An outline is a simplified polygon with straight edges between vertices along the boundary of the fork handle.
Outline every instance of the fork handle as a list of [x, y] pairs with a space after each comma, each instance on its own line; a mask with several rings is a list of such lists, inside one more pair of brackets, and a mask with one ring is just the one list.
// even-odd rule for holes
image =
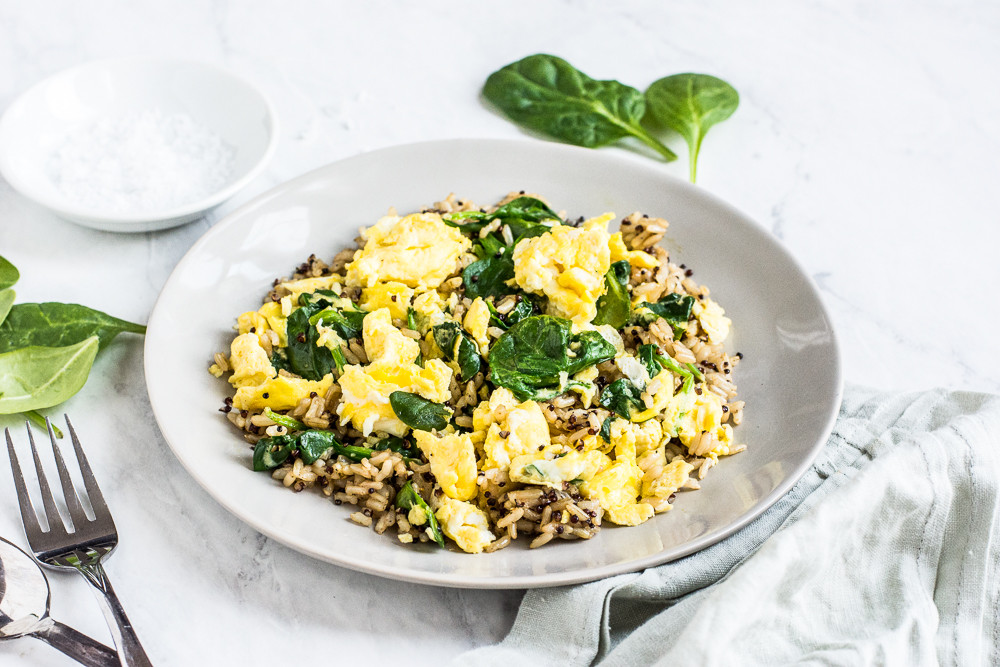
[[87, 667], [117, 667], [120, 663], [118, 656], [114, 650], [78, 631], [57, 621], [49, 619], [47, 623], [31, 634]]
[[118, 649], [119, 660], [124, 667], [153, 667], [146, 654], [108, 578], [100, 560], [78, 564], [77, 568], [100, 594], [98, 598]]

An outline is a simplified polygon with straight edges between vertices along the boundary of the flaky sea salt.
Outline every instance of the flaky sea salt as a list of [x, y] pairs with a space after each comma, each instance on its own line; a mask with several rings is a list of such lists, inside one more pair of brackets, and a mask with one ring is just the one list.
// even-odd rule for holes
[[114, 213], [147, 213], [166, 210], [192, 203], [222, 189], [233, 172], [235, 150], [223, 142], [220, 136], [185, 113], [165, 114], [158, 108], [102, 119], [81, 132], [68, 136], [49, 158], [46, 165], [47, 174], [59, 191], [78, 206], [95, 211]]

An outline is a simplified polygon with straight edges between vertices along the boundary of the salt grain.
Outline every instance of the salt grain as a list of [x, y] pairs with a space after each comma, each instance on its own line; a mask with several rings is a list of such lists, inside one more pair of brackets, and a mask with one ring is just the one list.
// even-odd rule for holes
[[184, 113], [165, 114], [157, 108], [103, 119], [82, 131], [68, 136], [49, 158], [46, 167], [48, 176], [63, 195], [82, 208], [111, 213], [147, 213], [167, 210], [195, 202], [223, 188], [233, 172], [235, 151], [210, 129]]

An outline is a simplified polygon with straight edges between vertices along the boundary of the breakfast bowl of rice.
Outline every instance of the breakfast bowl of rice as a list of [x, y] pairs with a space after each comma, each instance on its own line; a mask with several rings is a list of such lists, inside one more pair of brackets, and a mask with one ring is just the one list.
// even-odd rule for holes
[[524, 588], [584, 581], [658, 564], [698, 550], [739, 529], [782, 495], [807, 468], [828, 434], [841, 397], [839, 357], [830, 321], [813, 286], [786, 251], [760, 227], [704, 192], [630, 160], [568, 147], [525, 142], [456, 140], [383, 149], [319, 169], [258, 198], [211, 229], [176, 267], [151, 315], [146, 347], [146, 373], [151, 405], [167, 442], [187, 470], [223, 506], [263, 533], [319, 559], [383, 576], [447, 586]]

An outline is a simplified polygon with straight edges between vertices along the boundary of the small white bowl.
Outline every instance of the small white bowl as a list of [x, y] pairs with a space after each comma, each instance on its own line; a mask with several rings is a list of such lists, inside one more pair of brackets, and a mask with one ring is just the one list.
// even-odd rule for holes
[[[275, 150], [278, 126], [272, 106], [263, 94], [249, 83], [216, 66], [193, 61], [136, 57], [87, 63], [55, 74], [32, 87], [11, 105], [0, 120], [0, 173], [17, 191], [65, 218], [95, 229], [136, 232], [164, 229], [194, 220], [235, 194], [259, 174]], [[225, 183], [212, 194], [168, 210], [127, 212], [92, 210], [66, 197], [47, 174], [47, 162], [73, 133], [85, 132], [101, 119], [141, 114], [155, 109], [164, 115], [185, 114], [218, 136], [234, 152], [233, 167]]]

